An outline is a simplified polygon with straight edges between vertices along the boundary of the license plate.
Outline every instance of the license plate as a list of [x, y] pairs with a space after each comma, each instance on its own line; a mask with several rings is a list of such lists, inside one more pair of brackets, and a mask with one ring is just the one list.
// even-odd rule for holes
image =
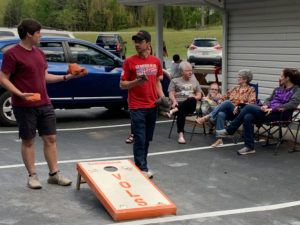
[[104, 47], [105, 49], [109, 49], [109, 46], [105, 45]]
[[202, 52], [202, 55], [208, 55], [208, 52]]

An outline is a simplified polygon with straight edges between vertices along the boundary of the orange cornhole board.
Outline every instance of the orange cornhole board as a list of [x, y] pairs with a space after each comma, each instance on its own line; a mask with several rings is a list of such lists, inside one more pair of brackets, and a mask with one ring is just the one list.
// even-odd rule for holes
[[121, 160], [117, 161], [102, 161], [77, 163], [78, 176], [77, 185], [77, 189], [80, 189], [81, 175], [114, 220], [118, 221], [123, 220], [142, 218], [168, 215], [172, 214], [176, 214], [176, 206], [159, 190], [157, 186], [140, 171], [131, 160]]

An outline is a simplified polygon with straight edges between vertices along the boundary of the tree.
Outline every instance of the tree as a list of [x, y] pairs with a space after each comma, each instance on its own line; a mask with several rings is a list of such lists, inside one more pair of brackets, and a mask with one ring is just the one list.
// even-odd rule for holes
[[23, 0], [11, 0], [8, 4], [6, 8], [3, 20], [4, 20], [4, 25], [8, 27], [12, 27], [17, 25], [20, 22], [22, 13], [21, 14], [21, 9], [23, 2]]
[[177, 30], [183, 29], [184, 28], [186, 23], [185, 24], [185, 19], [182, 7], [175, 7], [175, 9], [173, 17], [173, 28]]

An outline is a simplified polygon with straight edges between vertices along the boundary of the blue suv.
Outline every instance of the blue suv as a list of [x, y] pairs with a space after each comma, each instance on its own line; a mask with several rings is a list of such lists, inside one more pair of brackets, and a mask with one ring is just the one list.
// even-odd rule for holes
[[[127, 106], [127, 91], [120, 89], [119, 84], [123, 61], [122, 59], [100, 47], [92, 43], [85, 41], [72, 38], [56, 37], [42, 38], [38, 46], [45, 53], [48, 64], [48, 72], [52, 74], [61, 75], [65, 75], [68, 68], [68, 63], [78, 63], [80, 67], [84, 67], [88, 70], [88, 75], [77, 79], [73, 79], [66, 82], [62, 82], [47, 84], [48, 93], [52, 103], [55, 108], [85, 108], [99, 106], [103, 106], [111, 110], [120, 109]], [[15, 125], [16, 123], [12, 110], [10, 93], [0, 86], [0, 124], [8, 126]], [[19, 43], [20, 39], [0, 39], [0, 65], [1, 67], [4, 52]]]
[[[127, 90], [121, 90], [119, 86], [120, 78], [122, 71], [123, 60], [105, 49], [90, 42], [72, 38], [58, 37], [43, 37], [38, 46], [45, 53], [48, 66], [48, 73], [64, 76], [68, 68], [68, 63], [78, 63], [80, 67], [84, 67], [88, 70], [88, 75], [65, 82], [51, 83], [47, 84], [47, 91], [52, 103], [55, 108], [73, 109], [78, 108], [85, 108], [103, 106], [110, 110], [119, 110], [123, 108], [127, 108]], [[0, 86], [0, 124], [7, 126], [13, 126], [17, 124], [12, 110], [10, 93]], [[2, 63], [3, 55], [5, 51], [19, 43], [21, 39], [0, 39], [0, 69]], [[163, 83], [163, 89], [166, 94], [169, 83], [168, 79], [164, 78]]]

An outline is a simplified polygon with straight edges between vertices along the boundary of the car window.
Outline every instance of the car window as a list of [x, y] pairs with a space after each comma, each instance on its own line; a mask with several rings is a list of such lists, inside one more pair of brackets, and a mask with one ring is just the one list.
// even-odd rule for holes
[[36, 47], [38, 47], [43, 51], [46, 56], [46, 61], [49, 62], [66, 62], [64, 51], [61, 42], [42, 42]]
[[113, 66], [114, 64], [114, 60], [106, 54], [91, 47], [75, 43], [69, 43], [70, 49], [72, 56], [73, 61], [80, 64], [96, 65], [109, 66]]
[[97, 40], [98, 43], [116, 43], [117, 41], [115, 37], [113, 36], [99, 36]]
[[7, 37], [8, 36], [13, 37], [16, 35], [12, 32], [8, 31], [0, 31], [0, 36], [3, 37], [1, 36], [6, 36]]
[[218, 43], [216, 40], [194, 40], [193, 45], [197, 46], [198, 47], [213, 47], [219, 44]]

